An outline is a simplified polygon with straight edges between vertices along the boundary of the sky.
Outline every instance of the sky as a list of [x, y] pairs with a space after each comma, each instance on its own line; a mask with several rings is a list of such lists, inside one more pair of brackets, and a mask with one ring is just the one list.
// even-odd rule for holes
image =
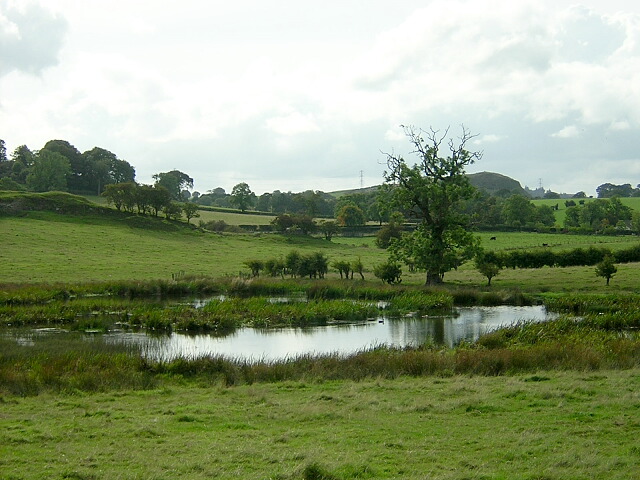
[[565, 193], [584, 191], [591, 196], [602, 182], [640, 184], [640, 1], [476, 0], [419, 1], [407, 0], [325, 0], [321, 2], [241, 0], [91, 0], [0, 0], [0, 133], [9, 153], [22, 144], [38, 151], [49, 139], [67, 140], [82, 152], [98, 145], [135, 166], [137, 182], [152, 183], [153, 174], [177, 169], [191, 176], [199, 193], [222, 186], [229, 193], [235, 184], [246, 181], [254, 192], [351, 189], [383, 183], [386, 153], [402, 154], [410, 164], [417, 160], [400, 125], [448, 132], [455, 142], [463, 126], [475, 136], [466, 147], [484, 154], [467, 172], [491, 171], [512, 177], [525, 186]]

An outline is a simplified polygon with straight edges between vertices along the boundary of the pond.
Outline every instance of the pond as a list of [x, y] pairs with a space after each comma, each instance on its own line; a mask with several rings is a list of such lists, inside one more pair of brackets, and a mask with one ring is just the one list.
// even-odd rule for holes
[[428, 342], [453, 346], [464, 340], [475, 341], [482, 334], [521, 321], [543, 321], [553, 318], [556, 314], [548, 313], [543, 306], [516, 307], [510, 306], [480, 307], [456, 308], [456, 315], [419, 318], [412, 317], [396, 318], [379, 318], [374, 321], [317, 327], [270, 329], [243, 328], [223, 337], [175, 333], [160, 336], [129, 332], [115, 332], [104, 335], [104, 340], [108, 342], [138, 345], [149, 358], [167, 360], [179, 357], [196, 358], [211, 355], [219, 355], [231, 358], [252, 361], [272, 361], [310, 354], [350, 354], [380, 346], [401, 347], [418, 346]]

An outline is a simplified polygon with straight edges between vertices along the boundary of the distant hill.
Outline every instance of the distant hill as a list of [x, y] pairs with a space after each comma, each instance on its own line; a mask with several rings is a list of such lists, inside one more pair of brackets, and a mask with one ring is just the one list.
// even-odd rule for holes
[[[529, 195], [518, 181], [501, 174], [490, 172], [481, 172], [467, 175], [472, 185], [479, 189], [484, 190], [491, 194], [495, 194], [501, 191], [507, 191], [513, 194], [516, 193], [528, 197]], [[330, 194], [338, 198], [344, 195], [358, 193], [366, 193], [375, 192], [380, 186], [372, 186], [363, 188], [330, 192]]]
[[495, 194], [501, 191], [507, 191], [513, 194], [520, 194], [524, 196], [529, 196], [525, 190], [518, 181], [501, 174], [490, 172], [478, 172], [480, 173], [468, 174], [469, 179], [471, 184], [477, 188], [486, 191], [491, 194]]

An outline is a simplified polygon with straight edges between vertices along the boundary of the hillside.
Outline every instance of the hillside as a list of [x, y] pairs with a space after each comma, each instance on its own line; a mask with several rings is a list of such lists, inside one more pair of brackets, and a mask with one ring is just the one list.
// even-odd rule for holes
[[506, 191], [523, 195], [528, 196], [526, 192], [518, 181], [501, 174], [490, 172], [478, 172], [480, 173], [468, 174], [468, 177], [472, 185], [491, 194], [495, 194], [501, 191]]
[[[525, 190], [518, 181], [507, 176], [501, 174], [490, 172], [480, 172], [467, 175], [472, 185], [491, 194], [495, 194], [501, 191], [506, 191], [523, 195], [529, 196]], [[368, 193], [376, 191], [379, 187], [378, 185], [356, 189], [335, 191], [329, 193], [338, 198], [344, 195], [359, 193]]]

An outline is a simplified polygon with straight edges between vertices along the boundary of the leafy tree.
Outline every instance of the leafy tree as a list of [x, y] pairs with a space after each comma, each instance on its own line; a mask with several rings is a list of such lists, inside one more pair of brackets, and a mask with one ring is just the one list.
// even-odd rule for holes
[[285, 260], [285, 265], [287, 273], [293, 277], [297, 277], [300, 267], [302, 256], [296, 250], [292, 250], [286, 255]]
[[358, 273], [363, 281], [364, 279], [365, 281], [364, 273], [363, 275], [364, 270], [364, 266], [362, 262], [360, 257], [357, 258], [357, 259], [351, 262], [351, 267], [352, 277], [353, 279], [353, 273]]
[[388, 262], [375, 266], [373, 272], [376, 277], [381, 279], [384, 282], [390, 284], [397, 284], [401, 283], [401, 279], [402, 271], [400, 266], [396, 262], [388, 261]]
[[546, 226], [553, 226], [555, 223], [555, 217], [554, 210], [548, 205], [541, 205], [535, 207], [535, 218], [536, 222], [540, 223]]
[[294, 225], [294, 220], [292, 216], [288, 214], [282, 214], [275, 217], [270, 223], [275, 227], [278, 232], [284, 233], [290, 230]]
[[164, 206], [162, 210], [165, 215], [167, 219], [176, 220], [180, 220], [183, 211], [182, 207], [178, 204], [170, 201], [169, 203]]
[[636, 189], [635, 189], [629, 184], [617, 185], [609, 183], [605, 183], [597, 187], [596, 190], [598, 198], [610, 198], [615, 196], [620, 197], [632, 197], [636, 193]]
[[502, 211], [502, 213], [505, 223], [510, 226], [519, 227], [529, 224], [535, 223], [536, 217], [536, 208], [528, 198], [518, 194], [514, 194], [505, 200]]
[[399, 239], [402, 237], [403, 225], [403, 220], [400, 214], [396, 214], [390, 219], [389, 223], [381, 228], [377, 233], [375, 242], [378, 247], [383, 249], [387, 249], [393, 239]]
[[233, 187], [230, 197], [230, 202], [243, 213], [251, 206], [254, 204], [255, 198], [255, 194], [251, 190], [247, 183], [241, 182]]
[[265, 265], [263, 261], [255, 259], [251, 260], [248, 260], [243, 263], [251, 270], [251, 275], [254, 277], [258, 277], [260, 273], [265, 267]]
[[189, 201], [182, 206], [182, 211], [183, 211], [188, 223], [190, 223], [190, 219], [199, 217], [200, 215], [198, 212], [198, 205]]
[[503, 263], [495, 252], [479, 251], [476, 256], [475, 261], [476, 270], [488, 279], [488, 286], [490, 286], [492, 278], [499, 274]]
[[5, 141], [2, 139], [0, 139], [0, 162], [6, 162], [8, 161]]
[[78, 149], [67, 141], [63, 140], [50, 140], [45, 145], [42, 150], [58, 153], [63, 156], [69, 161], [70, 169], [67, 175], [67, 186], [69, 191], [73, 193], [84, 193], [95, 192], [91, 187], [91, 174], [89, 165]]
[[332, 263], [332, 267], [337, 271], [339, 272], [341, 280], [343, 278], [344, 278], [348, 279], [351, 270], [351, 266], [349, 262], [342, 260], [337, 260]]
[[340, 229], [338, 225], [335, 221], [323, 221], [318, 224], [320, 230], [323, 234], [326, 240], [331, 241], [332, 237], [339, 232]]
[[472, 257], [479, 242], [467, 229], [468, 217], [460, 213], [460, 201], [471, 198], [475, 191], [465, 174], [465, 168], [483, 155], [478, 152], [470, 152], [464, 147], [473, 137], [463, 126], [461, 136], [457, 145], [450, 139], [448, 143], [449, 153], [446, 157], [440, 154], [442, 143], [448, 134], [448, 129], [441, 135], [432, 129], [428, 132], [410, 127], [403, 128], [418, 157], [418, 162], [410, 167], [401, 156], [387, 153], [387, 165], [388, 171], [384, 173], [386, 183], [396, 186], [393, 190], [396, 204], [408, 209], [419, 218], [420, 222], [416, 230], [398, 241], [392, 255], [405, 261], [412, 259], [417, 267], [426, 270], [426, 284], [442, 283], [445, 272], [460, 265], [463, 261]]
[[365, 221], [365, 216], [363, 210], [357, 205], [353, 203], [348, 203], [350, 204], [343, 205], [338, 212], [337, 217], [338, 224], [342, 226], [352, 227], [357, 226], [364, 225]]
[[283, 259], [279, 258], [280, 259], [270, 259], [265, 261], [264, 268], [265, 273], [270, 276], [274, 277], [279, 276], [284, 278], [284, 275], [286, 267], [285, 263]]
[[606, 280], [606, 285], [608, 286], [611, 279], [617, 271], [617, 268], [614, 263], [612, 255], [606, 255], [602, 261], [596, 265], [595, 272], [597, 276], [604, 277]]
[[100, 194], [107, 184], [133, 182], [135, 177], [135, 170], [128, 162], [118, 159], [115, 154], [105, 149], [98, 147], [92, 149], [81, 154], [85, 161], [87, 170], [87, 187]]
[[159, 185], [155, 185], [147, 191], [149, 205], [153, 211], [153, 216], [158, 216], [158, 213], [163, 210], [170, 205], [172, 200], [170, 192], [164, 187]]
[[29, 189], [37, 192], [54, 191], [67, 191], [67, 180], [71, 171], [71, 167], [67, 158], [60, 154], [53, 151], [45, 150], [41, 150], [37, 155], [33, 164], [29, 171], [26, 179]]
[[11, 170], [11, 179], [19, 183], [26, 184], [26, 179], [30, 169], [33, 165], [35, 160], [35, 154], [25, 145], [21, 145], [15, 149], [11, 156], [13, 163]]
[[161, 186], [167, 189], [170, 195], [173, 200], [182, 200], [181, 191], [186, 188], [192, 189], [194, 185], [194, 180], [185, 173], [178, 170], [171, 170], [173, 171], [157, 173], [152, 176], [155, 181], [155, 185]]

